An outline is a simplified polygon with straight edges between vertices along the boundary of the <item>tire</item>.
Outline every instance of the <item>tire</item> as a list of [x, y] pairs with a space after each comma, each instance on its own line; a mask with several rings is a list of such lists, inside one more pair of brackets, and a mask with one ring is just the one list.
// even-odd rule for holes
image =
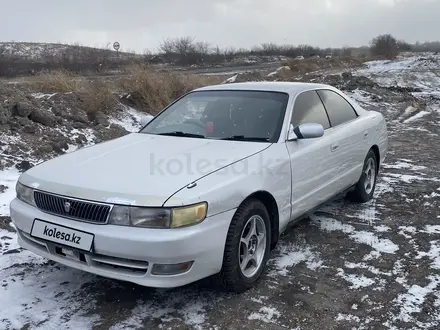
[[[377, 159], [375, 154], [371, 148], [365, 159], [364, 164], [362, 171], [362, 174], [359, 180], [356, 184], [354, 190], [347, 194], [348, 199], [353, 202], [362, 203], [366, 203], [372, 199], [375, 191], [376, 184], [378, 171], [377, 164]], [[370, 176], [366, 174], [370, 172]]]
[[[238, 293], [242, 293], [253, 287], [260, 277], [265, 269], [270, 252], [271, 240], [271, 226], [269, 214], [263, 203], [255, 199], [251, 199], [242, 203], [237, 210], [231, 222], [226, 239], [222, 269], [219, 275], [220, 284], [228, 291]], [[246, 251], [251, 259], [246, 263], [243, 258]], [[250, 235], [250, 228], [256, 228], [255, 235]], [[242, 242], [242, 236], [244, 241], [248, 241], [248, 245]], [[260, 235], [265, 231], [264, 238]], [[241, 264], [245, 266], [243, 270]], [[255, 227], [251, 226], [255, 223]]]

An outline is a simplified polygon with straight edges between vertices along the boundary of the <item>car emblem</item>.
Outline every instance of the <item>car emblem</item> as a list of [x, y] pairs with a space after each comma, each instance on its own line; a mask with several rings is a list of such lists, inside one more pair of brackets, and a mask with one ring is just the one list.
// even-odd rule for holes
[[70, 213], [69, 212], [71, 208], [71, 203], [66, 201], [64, 204], [64, 209], [66, 213]]

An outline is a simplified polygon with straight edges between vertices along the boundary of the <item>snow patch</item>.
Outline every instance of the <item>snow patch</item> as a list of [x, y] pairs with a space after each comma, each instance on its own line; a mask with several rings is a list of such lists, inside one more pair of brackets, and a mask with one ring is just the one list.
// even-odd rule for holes
[[435, 192], [433, 192], [429, 195], [425, 195], [422, 197], [427, 198], [431, 198], [440, 197], [440, 194]]
[[409, 123], [415, 121], [424, 117], [424, 116], [429, 114], [429, 112], [425, 111], [421, 111], [411, 117], [405, 120], [404, 123]]
[[360, 263], [346, 262], [345, 265], [346, 268], [351, 269], [363, 269], [367, 270], [372, 273], [376, 275], [382, 275], [390, 277], [393, 274], [390, 272], [385, 272], [381, 271], [373, 266], [369, 265], [368, 265], [365, 263]]
[[257, 298], [253, 297], [251, 297], [251, 301], [261, 304], [263, 304], [265, 299], [266, 300], [270, 297], [265, 296], [261, 296]]
[[391, 231], [391, 228], [387, 226], [381, 225], [377, 226], [375, 226], [374, 229], [379, 232], [386, 232]]
[[375, 279], [369, 278], [363, 275], [353, 274], [346, 274], [344, 270], [340, 268], [339, 267], [337, 275], [341, 277], [348, 282], [351, 283], [350, 289], [354, 289], [354, 290], [371, 286], [375, 283]]
[[[417, 228], [413, 226], [400, 226], [398, 227], [399, 231], [398, 234], [402, 235], [403, 236], [408, 239], [411, 239], [413, 234], [417, 233]], [[410, 234], [407, 234], [408, 233]]]
[[0, 271], [0, 307], [1, 313], [0, 328], [20, 329], [25, 327], [47, 329], [90, 329], [100, 316], [92, 314], [85, 317], [86, 312], [95, 310], [95, 300], [87, 298], [87, 289], [83, 289], [85, 273], [67, 268], [52, 267], [41, 263], [33, 263], [35, 267], [31, 268], [25, 265]]
[[[423, 230], [422, 232], [430, 234], [440, 234], [440, 225], [426, 225], [425, 228], [424, 232]], [[440, 217], [439, 215], [438, 217]]]
[[360, 103], [370, 104], [374, 103], [371, 100], [371, 94], [365, 91], [358, 89], [357, 89], [349, 93], [351, 98]]
[[429, 251], [427, 252], [419, 252], [415, 259], [421, 259], [425, 257], [427, 257], [432, 260], [431, 268], [435, 269], [439, 269], [440, 271], [440, 241], [431, 241], [430, 244], [431, 246]]
[[356, 242], [361, 244], [365, 244], [371, 246], [375, 250], [383, 253], [394, 254], [400, 248], [389, 239], [381, 238], [377, 237], [374, 233], [365, 231], [356, 231], [355, 227], [351, 225], [347, 224], [342, 224], [341, 222], [334, 219], [313, 215], [312, 217], [312, 221], [319, 226], [321, 230], [324, 230], [329, 232], [336, 231], [341, 231], [345, 233], [350, 235], [348, 236]]
[[414, 56], [407, 58], [393, 61], [387, 60], [379, 60], [366, 62], [364, 63], [367, 67], [366, 69], [358, 70], [361, 72], [372, 73], [376, 74], [391, 73], [399, 73], [403, 71], [409, 70], [424, 69], [434, 69], [438, 68], [438, 63], [439, 57], [437, 56], [424, 57], [420, 56]]
[[399, 170], [403, 169], [413, 171], [420, 171], [426, 169], [426, 166], [423, 166], [411, 164], [411, 162], [410, 161], [401, 159], [393, 164], [382, 164], [382, 167], [388, 169], [399, 169]]
[[353, 321], [358, 323], [360, 322], [360, 318], [357, 316], [351, 315], [349, 314], [345, 314], [339, 313], [337, 317], [336, 316], [336, 321], [346, 321], [353, 322]]
[[250, 320], [259, 320], [267, 323], [271, 323], [275, 320], [274, 319], [278, 318], [282, 315], [281, 314], [277, 309], [270, 307], [264, 307], [260, 308], [259, 312], [255, 313], [255, 312], [251, 314], [248, 318]]
[[237, 74], [233, 76], [224, 81], [223, 83], [234, 83], [236, 80], [238, 76], [238, 74]]
[[399, 295], [393, 302], [397, 306], [399, 306], [400, 310], [399, 314], [393, 320], [400, 320], [407, 323], [411, 323], [415, 321], [415, 314], [422, 312], [422, 307], [425, 301], [426, 297], [434, 292], [440, 283], [440, 278], [439, 274], [434, 276], [429, 276], [430, 283], [424, 287], [418, 285], [406, 286], [407, 292]]
[[15, 186], [19, 176], [20, 176], [20, 172], [15, 168], [12, 168], [0, 171], [0, 186], [5, 186], [6, 188], [2, 194], [0, 191], [0, 216], [9, 216], [10, 213], [9, 209], [9, 205], [16, 196]]
[[374, 249], [380, 252], [391, 254], [394, 254], [400, 248], [390, 240], [377, 237], [374, 233], [363, 231], [355, 232], [350, 236], [358, 243], [369, 245]]
[[291, 68], [288, 66], [282, 66], [278, 68], [277, 69], [277, 70], [268, 74], [267, 76], [270, 77], [274, 76], [284, 71], [287, 72], [291, 71]]
[[[432, 178], [414, 175], [401, 174], [391, 173], [387, 173], [386, 175], [392, 178], [388, 178], [388, 179], [395, 178], [399, 181], [410, 184], [411, 183], [412, 183], [415, 181], [429, 181], [440, 182], [440, 180], [436, 178]], [[382, 178], [385, 179], [387, 178]]]
[[22, 250], [18, 244], [17, 239], [16, 233], [12, 232], [2, 229], [0, 229], [0, 272], [10, 267], [15, 266], [26, 264], [36, 264], [40, 265], [47, 260], [38, 256], [31, 252], [26, 250]]
[[51, 98], [56, 95], [58, 94], [56, 93], [51, 94], [39, 93], [33, 93], [30, 95], [37, 99], [46, 98], [47, 100]]
[[[145, 329], [143, 322], [146, 320], [157, 319], [164, 323], [169, 322], [175, 319], [181, 319], [184, 323], [197, 329], [201, 329], [206, 320], [206, 308], [224, 298], [218, 295], [214, 296], [213, 294], [209, 293], [204, 294], [193, 290], [183, 289], [176, 291], [169, 295], [165, 295], [167, 290], [157, 290], [152, 298], [147, 301], [138, 301], [136, 307], [132, 309], [131, 314], [128, 318], [112, 326], [110, 330], [116, 330], [128, 328], [133, 329]], [[179, 306], [177, 309], [175, 306]]]
[[307, 268], [314, 270], [318, 269], [323, 265], [323, 261], [319, 259], [318, 255], [309, 247], [301, 247], [297, 245], [293, 244], [283, 245], [280, 248], [280, 255], [270, 262], [277, 268], [269, 274], [272, 276], [280, 275], [284, 276], [288, 276], [290, 271], [289, 269], [294, 266], [303, 262], [305, 262]]
[[138, 132], [141, 127], [142, 129], [142, 126], [141, 121], [143, 116], [147, 115], [149, 115], [144, 113], [144, 114], [137, 110], [131, 107], [125, 106], [124, 107], [124, 112], [121, 114], [116, 118], [112, 118], [108, 121], [112, 124], [115, 124], [120, 126], [127, 130], [129, 132]]

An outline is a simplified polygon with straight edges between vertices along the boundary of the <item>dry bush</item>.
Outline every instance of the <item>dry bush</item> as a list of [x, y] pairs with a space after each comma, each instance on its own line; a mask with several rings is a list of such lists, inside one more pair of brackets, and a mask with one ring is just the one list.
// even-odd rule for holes
[[126, 69], [126, 75], [119, 80], [119, 88], [125, 93], [129, 94], [132, 102], [140, 109], [154, 115], [161, 111], [166, 105], [194, 88], [215, 84], [221, 82], [220, 78], [216, 77], [197, 76], [169, 73], [161, 73], [149, 70], [148, 68], [141, 66], [134, 66]]
[[65, 71], [54, 71], [56, 72], [38, 74], [35, 76], [29, 79], [28, 84], [30, 89], [36, 92], [49, 93], [59, 93], [74, 92], [80, 90], [81, 86], [79, 79], [75, 76]]
[[79, 94], [82, 106], [89, 116], [91, 120], [96, 118], [97, 113], [102, 112], [107, 112], [114, 108], [118, 102], [118, 97], [111, 83], [101, 78], [95, 79], [88, 81], [81, 77], [76, 76], [64, 71], [58, 71], [44, 74], [39, 74], [36, 76], [28, 79], [26, 83], [32, 92], [51, 93], [66, 93], [73, 92]]
[[104, 80], [100, 79], [94, 79], [84, 84], [84, 89], [82, 95], [82, 101], [83, 107], [86, 112], [91, 120], [95, 119], [98, 113], [102, 112], [107, 113], [116, 107], [118, 103], [118, 97], [114, 90], [113, 86], [108, 82]]

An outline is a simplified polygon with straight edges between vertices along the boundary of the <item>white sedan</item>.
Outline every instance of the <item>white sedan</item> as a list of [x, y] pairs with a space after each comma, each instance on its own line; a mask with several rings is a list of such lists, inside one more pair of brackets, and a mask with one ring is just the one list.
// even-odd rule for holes
[[271, 251], [276, 245], [280, 235], [290, 223], [297, 221], [334, 197], [344, 194], [354, 202], [367, 202], [373, 197], [379, 168], [387, 153], [388, 141], [386, 123], [381, 113], [365, 110], [340, 91], [328, 85], [284, 82], [259, 82], [211, 86], [194, 90], [172, 103], [136, 133], [73, 152], [40, 164], [21, 175], [17, 184], [17, 197], [10, 205], [12, 220], [18, 230], [18, 241], [23, 248], [65, 265], [103, 276], [153, 287], [178, 287], [215, 274], [228, 291], [242, 292], [252, 287], [262, 275]]

